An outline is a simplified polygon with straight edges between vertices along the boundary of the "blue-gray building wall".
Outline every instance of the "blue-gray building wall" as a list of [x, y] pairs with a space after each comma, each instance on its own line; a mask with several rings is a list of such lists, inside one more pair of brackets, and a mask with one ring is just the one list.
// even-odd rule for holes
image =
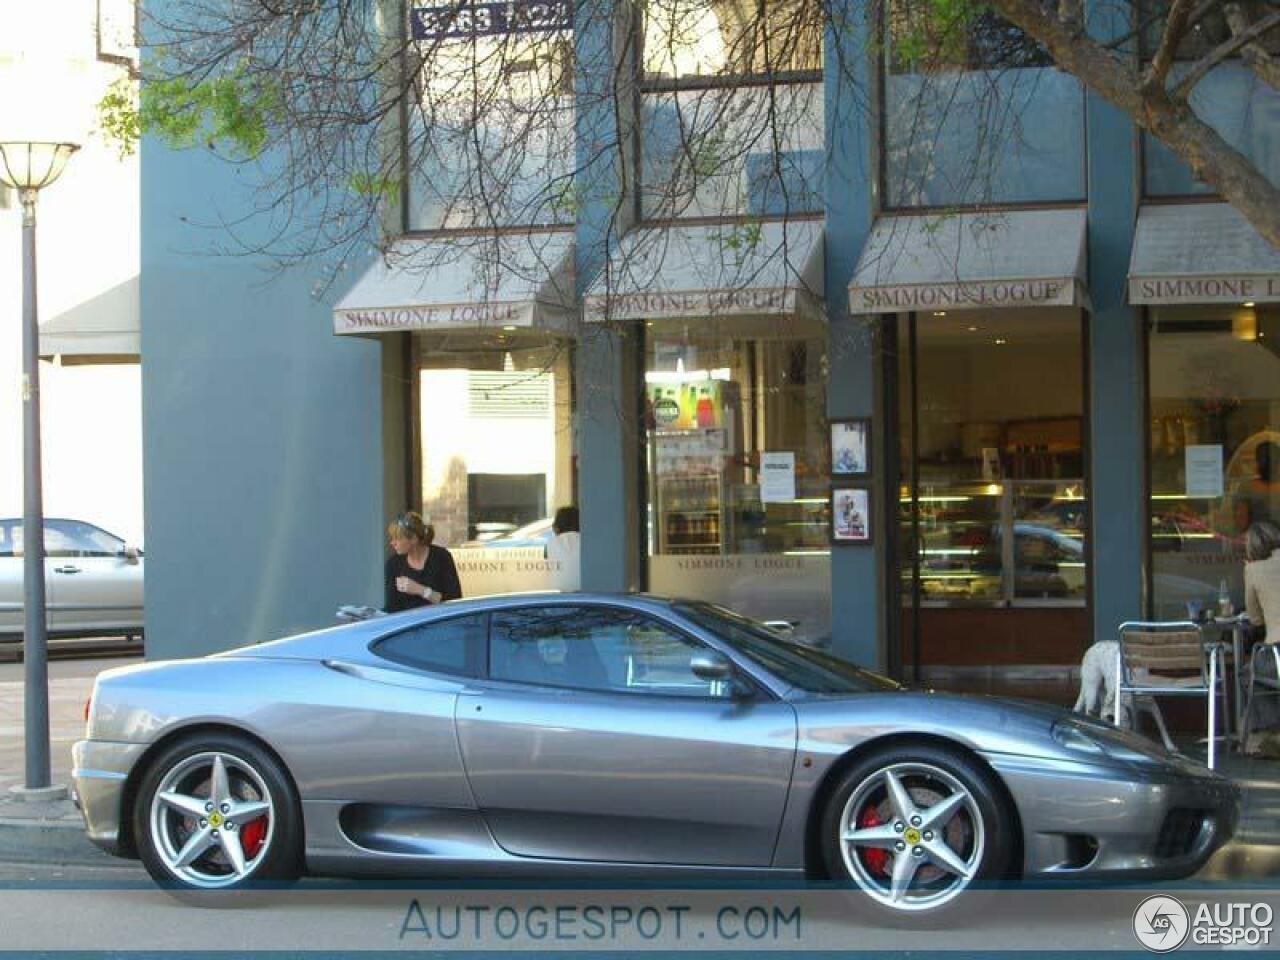
[[[215, 255], [208, 251], [229, 245], [226, 232], [203, 226], [235, 217], [250, 195], [243, 175], [204, 149], [174, 151], [148, 137], [141, 146], [142, 190], [141, 324], [147, 577], [145, 626], [148, 658], [161, 659], [196, 655], [332, 623], [335, 606], [345, 602], [380, 603], [384, 503], [380, 346], [375, 342], [334, 336], [329, 299], [311, 296], [317, 273], [301, 270], [276, 275], [260, 257]], [[252, 220], [241, 227], [251, 238], [266, 225]]]

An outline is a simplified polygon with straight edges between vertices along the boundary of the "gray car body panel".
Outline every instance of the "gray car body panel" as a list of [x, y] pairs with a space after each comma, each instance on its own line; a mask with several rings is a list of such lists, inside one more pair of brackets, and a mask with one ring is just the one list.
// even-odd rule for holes
[[[96, 684], [88, 741], [77, 746], [77, 767], [97, 772], [75, 777], [91, 838], [108, 849], [117, 848], [125, 781], [149, 745], [180, 731], [211, 725], [242, 729], [276, 751], [298, 787], [303, 809], [308, 867], [317, 872], [402, 874], [531, 872], [556, 876], [580, 870], [616, 874], [798, 872], [806, 868], [806, 832], [838, 763], [848, 755], [913, 738], [948, 743], [973, 754], [1000, 778], [1019, 817], [1027, 876], [1189, 873], [1233, 830], [1239, 797], [1231, 784], [1192, 763], [1172, 758], [1140, 765], [1084, 758], [1053, 740], [1052, 725], [1067, 713], [1055, 707], [990, 698], [889, 690], [839, 696], [812, 695], [791, 688], [721, 640], [682, 618], [671, 602], [649, 596], [523, 595], [462, 601], [236, 650], [199, 660], [152, 664], [106, 671]], [[386, 661], [370, 648], [380, 638], [436, 619], [530, 604], [616, 605], [646, 613], [732, 658], [754, 692], [733, 701], [587, 692], [440, 676]], [[1174, 864], [1154, 857], [1154, 836], [1167, 810], [1189, 806], [1217, 812], [1189, 859]], [[1098, 836], [1099, 855], [1082, 870], [1068, 865], [1069, 836], [1076, 831]]]

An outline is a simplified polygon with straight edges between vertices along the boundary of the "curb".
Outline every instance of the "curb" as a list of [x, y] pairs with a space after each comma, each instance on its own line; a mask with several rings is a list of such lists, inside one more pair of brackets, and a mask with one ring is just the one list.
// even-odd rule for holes
[[83, 825], [79, 821], [9, 818], [0, 818], [0, 862], [33, 862], [62, 865], [118, 866], [126, 867], [129, 862], [112, 856], [96, 847], [85, 833]]

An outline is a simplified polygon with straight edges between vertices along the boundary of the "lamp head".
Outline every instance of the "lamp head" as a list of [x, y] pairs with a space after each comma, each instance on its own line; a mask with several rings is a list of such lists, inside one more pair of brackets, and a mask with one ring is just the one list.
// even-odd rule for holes
[[79, 149], [79, 145], [70, 143], [15, 141], [0, 141], [0, 182], [21, 192], [39, 190], [51, 184], [59, 177], [72, 154]]

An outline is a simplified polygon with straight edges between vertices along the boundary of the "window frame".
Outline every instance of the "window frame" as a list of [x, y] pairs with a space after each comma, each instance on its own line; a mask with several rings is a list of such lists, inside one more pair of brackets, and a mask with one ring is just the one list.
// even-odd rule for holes
[[[680, 93], [822, 84], [825, 80], [826, 41], [825, 36], [821, 46], [824, 63], [814, 70], [784, 70], [746, 74], [723, 74], [668, 77], [648, 74], [645, 69], [643, 43], [645, 30], [644, 13], [637, 5], [633, 10], [632, 30], [639, 41], [631, 72], [634, 80], [635, 123], [633, 133], [634, 166], [636, 186], [633, 192], [634, 215], [637, 226], [685, 226], [710, 223], [789, 221], [821, 218], [826, 215], [822, 206], [812, 210], [793, 210], [782, 214], [752, 215], [749, 211], [708, 216], [673, 216], [647, 217], [643, 208], [645, 196], [644, 109], [647, 97], [656, 94], [669, 94], [677, 99]], [[827, 125], [824, 94], [823, 115], [824, 136]]]
[[[538, 603], [507, 606], [489, 611], [488, 636], [486, 647], [486, 680], [494, 684], [506, 685], [524, 690], [570, 691], [603, 696], [644, 697], [677, 702], [700, 702], [728, 704], [772, 699], [775, 695], [754, 673], [743, 666], [739, 659], [711, 644], [681, 624], [646, 610], [611, 603], [595, 603], [578, 599], [568, 599], [562, 603]], [[550, 611], [559, 608], [585, 608], [623, 614], [652, 622], [686, 642], [697, 651], [712, 651], [725, 657], [734, 665], [736, 678], [750, 689], [749, 694], [721, 696], [672, 694], [640, 689], [603, 689], [573, 685], [534, 682], [493, 676], [492, 670], [494, 634], [493, 629], [495, 615], [527, 610]]]
[[[424, 673], [456, 680], [483, 680], [488, 678], [491, 610], [466, 612], [434, 618], [409, 625], [378, 637], [371, 641], [367, 648], [371, 654], [386, 662], [396, 664]], [[476, 658], [475, 674], [459, 673], [442, 668], [432, 667], [410, 657], [392, 654], [382, 649], [390, 640], [403, 635], [457, 621], [478, 618], [482, 620], [482, 648]]]
[[871, 30], [879, 42], [873, 55], [875, 126], [873, 166], [882, 215], [907, 214], [927, 215], [972, 210], [986, 211], [1056, 209], [1086, 205], [1089, 199], [1088, 99], [1086, 86], [1079, 80], [1081, 103], [1081, 123], [1078, 156], [1082, 189], [1080, 196], [1047, 200], [1001, 200], [981, 199], [970, 202], [947, 202], [917, 205], [892, 203], [891, 186], [889, 174], [889, 113], [888, 104], [892, 54], [888, 9], [893, 0], [875, 4]]

